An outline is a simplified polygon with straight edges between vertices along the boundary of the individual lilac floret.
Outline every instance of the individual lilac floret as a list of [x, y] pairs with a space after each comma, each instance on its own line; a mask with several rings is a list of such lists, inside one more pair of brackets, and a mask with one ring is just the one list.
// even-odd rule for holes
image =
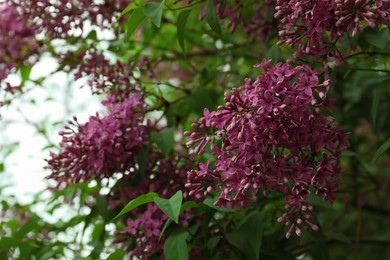
[[135, 166], [135, 155], [147, 140], [147, 126], [142, 124], [145, 107], [139, 94], [129, 98], [119, 105], [109, 102], [115, 99], [109, 99], [104, 102], [109, 111], [108, 116], [100, 117], [97, 113], [96, 116], [91, 116], [88, 122], [80, 125], [75, 117], [73, 121], [69, 121], [70, 126], [65, 127], [66, 131], [59, 132], [63, 139], [60, 145], [62, 150], [59, 154], [51, 153], [51, 159], [47, 160], [48, 164], [47, 168], [53, 172], [47, 177], [56, 180], [58, 184], [70, 182], [74, 183], [87, 181], [93, 178], [101, 179], [110, 177], [115, 173], [124, 173], [131, 168]]
[[225, 105], [212, 112], [205, 109], [204, 116], [193, 127], [193, 131], [184, 133], [192, 139], [187, 143], [187, 147], [195, 147], [194, 152], [199, 154], [203, 153], [209, 144], [212, 152], [216, 159], [215, 166], [211, 167], [209, 162], [199, 164], [199, 170], [193, 170], [188, 173], [189, 183], [186, 185], [194, 198], [201, 199], [211, 191], [222, 191], [215, 205], [244, 208], [257, 199], [259, 190], [266, 196], [274, 190], [285, 195], [287, 212], [278, 220], [289, 224], [297, 235], [301, 235], [300, 226], [310, 227], [315, 231], [318, 227], [310, 221], [316, 218], [306, 200], [308, 194], [313, 193], [322, 196], [324, 200], [331, 202], [335, 201], [335, 194], [340, 176], [339, 158], [342, 150], [348, 147], [347, 134], [343, 133], [331, 117], [322, 115], [320, 109], [331, 107], [327, 96], [329, 81], [320, 82], [318, 76], [320, 72], [304, 65], [294, 67], [291, 63], [278, 63], [274, 67], [264, 60], [258, 67], [264, 70], [256, 81], [246, 80], [244, 85], [232, 90], [230, 94], [225, 94]]

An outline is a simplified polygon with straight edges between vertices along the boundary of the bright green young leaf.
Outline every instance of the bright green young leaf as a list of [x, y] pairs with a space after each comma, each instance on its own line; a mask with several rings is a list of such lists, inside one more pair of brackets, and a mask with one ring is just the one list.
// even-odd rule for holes
[[118, 18], [119, 19], [124, 15], [139, 7], [136, 3], [132, 3], [128, 5], [121, 13]]
[[123, 250], [119, 249], [117, 250], [111, 254], [110, 254], [106, 260], [123, 260], [125, 255], [125, 252]]
[[179, 43], [181, 48], [184, 53], [185, 51], [185, 46], [184, 39], [185, 27], [189, 16], [191, 12], [191, 9], [187, 10], [185, 10], [179, 13], [177, 20], [177, 34]]
[[154, 198], [154, 201], [161, 210], [171, 219], [176, 223], [178, 223], [178, 219], [180, 212], [180, 208], [181, 210], [183, 196], [182, 195], [182, 191], [179, 190], [179, 191], [174, 194], [169, 200], [158, 197]]
[[332, 207], [332, 205], [328, 202], [324, 200], [321, 196], [313, 194], [309, 194], [306, 199], [306, 202], [312, 205], [320, 206], [321, 207], [331, 209]]
[[219, 23], [217, 14], [215, 8], [215, 4], [216, 6], [215, 0], [209, 0], [206, 9], [206, 11], [205, 15], [207, 23], [210, 25], [211, 29], [217, 33], [217, 34], [221, 35], [221, 31]]
[[242, 251], [246, 255], [246, 259], [251, 260], [255, 260], [259, 259], [260, 251], [260, 247], [261, 247], [264, 228], [265, 217], [265, 213], [256, 211], [250, 214], [244, 218], [236, 229], [232, 232], [227, 234], [226, 237], [229, 243], [230, 243]]
[[158, 197], [158, 194], [154, 192], [149, 192], [149, 193], [142, 195], [132, 200], [128, 203], [127, 204], [114, 219], [114, 220], [117, 219], [135, 208], [141, 205], [151, 202], [153, 202], [154, 199]]
[[169, 236], [166, 240], [164, 244], [164, 255], [167, 260], [187, 260], [188, 258], [188, 248], [186, 240], [189, 234], [188, 232], [180, 232], [182, 233], [173, 234]]
[[386, 140], [376, 151], [373, 156], [370, 163], [370, 166], [372, 166], [390, 147], [390, 138]]
[[172, 128], [167, 128], [160, 132], [152, 132], [151, 135], [151, 140], [156, 143], [159, 148], [166, 157], [169, 153], [174, 143], [174, 132]]
[[146, 16], [144, 12], [143, 8], [136, 8], [130, 16], [127, 23], [125, 38], [125, 41], [128, 41], [135, 30], [139, 27], [141, 23], [145, 20]]
[[23, 65], [22, 64], [19, 68], [22, 80], [22, 82], [24, 82], [28, 80], [30, 76], [31, 70], [31, 68], [27, 66]]
[[164, 0], [160, 3], [154, 2], [147, 3], [144, 7], [144, 12], [151, 20], [153, 24], [160, 28], [163, 11], [165, 3], [165, 0]]
[[380, 30], [376, 29], [367, 28], [365, 31], [364, 36], [367, 41], [372, 45], [378, 48], [383, 49], [387, 44], [389, 40], [389, 31], [388, 27], [385, 27], [381, 29]]

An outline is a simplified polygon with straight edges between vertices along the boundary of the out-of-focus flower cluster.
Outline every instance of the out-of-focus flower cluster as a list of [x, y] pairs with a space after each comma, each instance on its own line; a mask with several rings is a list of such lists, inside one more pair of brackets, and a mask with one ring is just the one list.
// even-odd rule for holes
[[15, 86], [13, 86], [5, 80], [10, 72], [12, 72], [19, 64], [28, 63], [28, 58], [34, 53], [38, 46], [34, 38], [35, 34], [34, 32], [20, 15], [15, 6], [4, 4], [0, 4], [0, 82], [1, 86], [4, 90], [13, 94], [15, 91]]
[[56, 180], [58, 184], [65, 183], [70, 181], [75, 183], [88, 181], [93, 178], [101, 179], [106, 178], [110, 178], [115, 173], [124, 173], [134, 166], [136, 162], [134, 156], [147, 140], [147, 126], [141, 124], [144, 118], [145, 105], [139, 95], [135, 95], [130, 97], [120, 104], [112, 103], [113, 98], [108, 98], [104, 103], [110, 113], [103, 117], [96, 114], [96, 116], [91, 116], [88, 122], [84, 124], [79, 124], [76, 117], [65, 127], [65, 131], [59, 132], [63, 139], [60, 145], [62, 150], [59, 154], [52, 153], [47, 166], [52, 172], [48, 177]]
[[154, 77], [151, 65], [147, 58], [143, 58], [138, 62], [129, 62], [128, 64], [124, 64], [117, 60], [116, 62], [110, 62], [108, 58], [93, 49], [86, 51], [86, 50], [79, 52], [68, 52], [62, 55], [60, 62], [62, 65], [65, 71], [73, 73], [75, 80], [83, 78], [87, 78], [87, 84], [91, 89], [93, 94], [105, 94], [110, 93], [112, 98], [114, 96], [117, 102], [121, 102], [133, 93], [142, 93], [143, 91], [142, 85], [140, 81], [140, 75], [134, 75], [137, 70], [139, 74], [143, 74], [150, 78]]
[[10, 0], [9, 2], [21, 10], [21, 15], [27, 20], [31, 21], [31, 26], [36, 34], [43, 33], [50, 38], [65, 38], [73, 34], [78, 31], [82, 31], [85, 29], [84, 25], [96, 25], [102, 28], [109, 28], [119, 15], [119, 13], [131, 2], [127, 0], [111, 0], [107, 1], [89, 0], [69, 0], [58, 0], [60, 1], [42, 0], [38, 1], [34, 0], [28, 0], [18, 1]]
[[[269, 36], [268, 34], [277, 26], [272, 16], [274, 8], [274, 0], [257, 0], [251, 1], [251, 5], [240, 0], [224, 1], [226, 0], [215, 0], [215, 10], [219, 19], [227, 21], [227, 25], [231, 31], [235, 31], [237, 28], [241, 28], [245, 33], [248, 36], [262, 40], [266, 40]], [[191, 0], [177, 0], [176, 2], [183, 2], [188, 5], [197, 1]], [[200, 19], [204, 19], [206, 12], [206, 6], [199, 14]]]
[[206, 109], [202, 118], [193, 127], [193, 131], [184, 133], [192, 139], [187, 143], [187, 147], [195, 147], [194, 153], [202, 154], [211, 142], [210, 149], [216, 158], [215, 166], [211, 167], [209, 162], [199, 164], [199, 169], [190, 171], [188, 175], [189, 181], [187, 185], [191, 196], [200, 199], [212, 191], [220, 190], [221, 194], [215, 204], [221, 206], [229, 206], [237, 208], [247, 207], [249, 203], [256, 200], [259, 190], [266, 196], [271, 192], [276, 191], [285, 195], [287, 211], [278, 219], [291, 227], [286, 236], [290, 237], [293, 228], [297, 235], [301, 236], [301, 226], [317, 229], [311, 220], [315, 217], [312, 211], [312, 206], [306, 202], [307, 195], [312, 193], [322, 196], [324, 200], [331, 202], [335, 201], [335, 193], [340, 175], [339, 157], [343, 149], [348, 148], [347, 134], [343, 133], [330, 116], [322, 116], [321, 109], [330, 108], [330, 101], [327, 97], [329, 81], [319, 82], [319, 72], [305, 65], [295, 66], [288, 62], [271, 66], [268, 62], [264, 61], [256, 67], [265, 70], [256, 81], [247, 80], [243, 86], [233, 89], [231, 94], [225, 94], [225, 105], [218, 107], [217, 111], [210, 112]]
[[342, 56], [335, 47], [335, 43], [339, 41], [340, 37], [350, 32], [353, 37], [357, 35], [364, 27], [368, 26], [372, 28], [389, 24], [390, 1], [386, 0], [334, 0], [314, 1], [306, 0], [302, 1], [298, 0], [275, 0], [276, 4], [276, 9], [275, 18], [280, 21], [282, 29], [279, 31], [279, 35], [282, 39], [278, 44], [288, 44], [297, 48], [296, 57], [310, 55], [317, 57], [328, 56], [328, 58], [334, 58], [339, 61], [342, 61]]

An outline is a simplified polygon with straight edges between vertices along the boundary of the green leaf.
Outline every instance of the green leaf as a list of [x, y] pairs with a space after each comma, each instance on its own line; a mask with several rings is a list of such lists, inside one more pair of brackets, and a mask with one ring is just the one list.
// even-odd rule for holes
[[232, 232], [227, 234], [226, 237], [229, 243], [230, 243], [242, 251], [246, 255], [246, 259], [253, 260], [259, 259], [260, 251], [264, 229], [265, 213], [254, 211], [243, 219], [237, 228]]
[[98, 40], [97, 35], [97, 34], [96, 30], [91, 30], [87, 36], [86, 35], [86, 39], [90, 39], [91, 40], [96, 41]]
[[389, 149], [390, 145], [390, 138], [389, 138], [377, 149], [372, 158], [369, 166], [370, 166], [374, 165], [377, 160]]
[[154, 198], [154, 201], [161, 210], [171, 219], [176, 223], [178, 223], [178, 219], [180, 212], [181, 209], [183, 196], [182, 195], [182, 191], [179, 190], [179, 191], [169, 199], [165, 199], [161, 198], [158, 197]]
[[215, 237], [210, 237], [208, 241], [207, 242], [207, 247], [211, 253], [212, 253], [215, 247], [216, 247], [220, 240], [220, 237], [217, 237], [213, 236]]
[[19, 69], [21, 76], [22, 82], [24, 82], [28, 80], [29, 80], [30, 75], [31, 71], [31, 68], [27, 66], [23, 65], [22, 64], [19, 68]]
[[325, 232], [325, 236], [329, 239], [332, 239], [343, 242], [349, 245], [353, 245], [351, 241], [348, 237], [341, 233], [331, 232], [327, 232], [326, 234]]
[[113, 220], [115, 220], [132, 210], [137, 207], [144, 204], [151, 202], [157, 197], [158, 197], [158, 194], [154, 192], [149, 192], [149, 193], [142, 195], [132, 200], [128, 203], [127, 204]]
[[146, 16], [144, 12], [143, 8], [136, 8], [130, 16], [127, 23], [127, 27], [125, 37], [125, 41], [128, 41], [134, 32], [144, 20], [145, 20]]
[[2, 163], [0, 163], [0, 173], [3, 172], [4, 172], [5, 168], [4, 164]]
[[177, 20], [177, 34], [179, 43], [181, 48], [183, 52], [185, 52], [184, 35], [185, 31], [185, 27], [189, 16], [191, 12], [191, 9], [187, 10], [185, 10], [179, 13]]
[[159, 241], [163, 235], [168, 227], [169, 227], [172, 222], [172, 219], [168, 218], [163, 227], [161, 231], [159, 237]]
[[151, 20], [153, 24], [160, 28], [163, 11], [165, 3], [165, 0], [164, 0], [160, 3], [154, 2], [147, 3], [144, 8], [144, 12]]
[[367, 41], [372, 45], [378, 48], [383, 49], [387, 44], [389, 40], [389, 29], [386, 27], [379, 29], [381, 30], [368, 28], [365, 30], [364, 36]]
[[188, 232], [180, 232], [182, 233], [173, 234], [169, 236], [166, 240], [164, 244], [164, 255], [167, 260], [187, 260], [188, 258], [188, 248], [186, 240], [189, 234]]
[[120, 260], [124, 259], [125, 253], [123, 250], [119, 249], [117, 250], [108, 256], [106, 260]]
[[181, 211], [179, 212], [183, 212], [191, 208], [196, 208], [198, 207], [198, 203], [193, 201], [186, 201], [181, 207]]
[[332, 209], [332, 205], [328, 202], [324, 200], [322, 196], [317, 195], [313, 194], [309, 194], [306, 199], [306, 202], [312, 205], [316, 205], [325, 208]]
[[124, 15], [139, 7], [136, 3], [132, 3], [128, 5], [121, 13], [118, 18], [118, 20]]
[[209, 0], [206, 9], [206, 11], [205, 15], [207, 23], [210, 25], [211, 29], [217, 33], [219, 35], [221, 35], [221, 31], [217, 15], [215, 8], [215, 0]]
[[275, 65], [279, 60], [280, 56], [280, 54], [279, 47], [277, 45], [273, 45], [275, 46], [272, 46], [269, 50], [267, 54], [267, 58], [270, 59], [271, 59], [271, 64]]
[[151, 140], [156, 143], [158, 147], [165, 156], [169, 156], [168, 155], [174, 143], [174, 132], [172, 128], [165, 128], [163, 131], [159, 132], [152, 132], [151, 135]]

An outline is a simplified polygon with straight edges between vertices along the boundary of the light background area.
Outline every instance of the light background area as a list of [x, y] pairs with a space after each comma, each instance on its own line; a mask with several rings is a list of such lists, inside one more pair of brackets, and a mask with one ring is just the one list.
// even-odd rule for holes
[[[43, 168], [46, 164], [44, 159], [49, 157], [49, 150], [57, 152], [56, 148], [46, 149], [49, 141], [55, 145], [62, 141], [57, 131], [62, 130], [67, 121], [74, 115], [82, 122], [86, 122], [90, 116], [103, 109], [97, 96], [92, 96], [88, 86], [81, 88], [85, 84], [85, 80], [74, 81], [71, 75], [60, 72], [49, 77], [41, 84], [45, 87], [34, 86], [31, 91], [12, 101], [11, 105], [1, 108], [0, 112], [2, 117], [0, 121], [0, 145], [4, 147], [14, 143], [19, 144], [5, 161], [5, 173], [1, 175], [3, 179], [2, 183], [12, 184], [4, 190], [6, 194], [13, 194], [23, 203], [31, 202], [33, 194], [43, 190], [48, 186], [45, 177], [50, 173]], [[45, 57], [31, 69], [31, 79], [36, 79], [48, 75], [57, 68], [58, 64], [54, 58]], [[15, 82], [19, 81], [18, 75], [11, 75], [11, 80]], [[45, 136], [39, 132], [39, 128], [47, 131]]]

